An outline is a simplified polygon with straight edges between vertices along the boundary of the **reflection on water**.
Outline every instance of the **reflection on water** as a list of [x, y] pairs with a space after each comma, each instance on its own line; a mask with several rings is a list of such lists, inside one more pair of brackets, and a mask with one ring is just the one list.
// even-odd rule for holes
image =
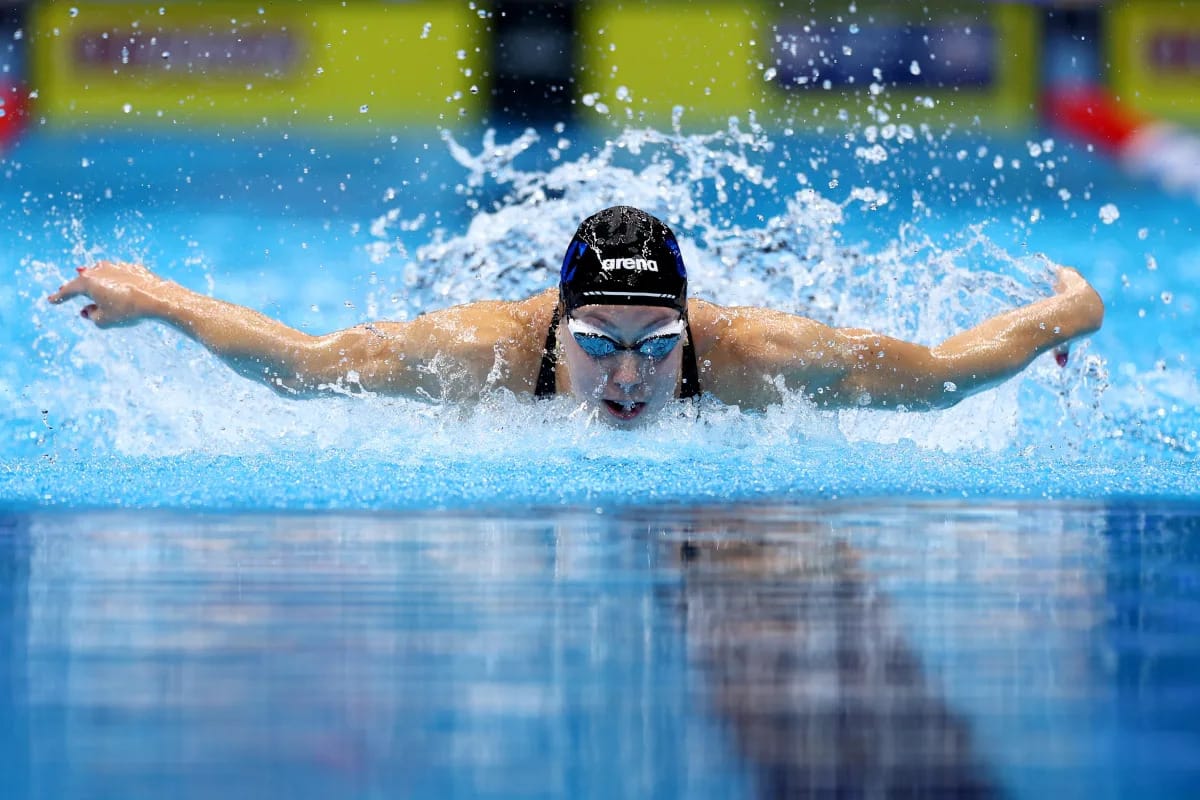
[[821, 519], [796, 519], [748, 533], [738, 517], [707, 519], [679, 545], [685, 568], [684, 592], [689, 648], [711, 678], [717, 711], [731, 722], [740, 750], [759, 768], [760, 783], [769, 797], [806, 795], [866, 797], [919, 796], [976, 797], [995, 794], [972, 749], [968, 726], [924, 680], [918, 658], [892, 619], [887, 600], [860, 567], [859, 555]]
[[1182, 796], [1197, 774], [1184, 752], [1196, 752], [1195, 692], [1182, 677], [1200, 666], [1194, 596], [1200, 511], [1067, 506], [830, 505], [547, 512], [500, 516], [49, 514], [8, 518], [0, 532], [0, 772], [9, 777], [3, 796], [445, 796], [757, 796], [1036, 795], [1054, 786], [1101, 797], [1135, 790]]

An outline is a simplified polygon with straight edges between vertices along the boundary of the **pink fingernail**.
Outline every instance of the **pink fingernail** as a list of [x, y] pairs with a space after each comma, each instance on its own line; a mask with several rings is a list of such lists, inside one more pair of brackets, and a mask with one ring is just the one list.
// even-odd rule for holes
[[84, 272], [86, 268], [84, 267], [77, 267], [76, 269], [77, 273], [82, 273]]
[[89, 314], [88, 309], [84, 308], [80, 313], [83, 318], [87, 319], [89, 318]]
[[1061, 367], [1065, 367], [1068, 362], [1069, 351], [1063, 349], [1055, 352], [1055, 359], [1057, 364]]

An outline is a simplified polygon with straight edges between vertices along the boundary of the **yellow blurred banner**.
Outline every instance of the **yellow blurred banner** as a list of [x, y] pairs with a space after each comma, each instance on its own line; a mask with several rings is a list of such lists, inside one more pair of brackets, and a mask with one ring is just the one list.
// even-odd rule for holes
[[409, 122], [445, 124], [480, 116], [486, 91], [481, 68], [483, 21], [465, 3], [411, 2], [300, 3], [170, 2], [149, 4], [77, 1], [34, 4], [31, 87], [37, 92], [38, 112], [51, 125], [113, 123], [286, 125], [293, 122], [349, 129]]
[[1141, 110], [1164, 118], [1195, 122], [1200, 118], [1200, 3], [1175, 0], [1129, 0], [1115, 5], [1105, 26], [1108, 52], [1111, 63], [1110, 80], [1113, 91], [1121, 101]]
[[[930, 0], [918, 6], [870, 0], [856, 2], [682, 2], [678, 0], [597, 0], [581, 7], [580, 61], [585, 104], [613, 116], [615, 122], [640, 121], [659, 125], [679, 112], [685, 121], [704, 124], [755, 110], [763, 120], [827, 121], [862, 116], [869, 106], [888, 109], [893, 120], [948, 121], [1027, 124], [1035, 115], [1039, 33], [1035, 10], [1020, 3], [965, 4]], [[912, 22], [913, 9], [923, 9], [920, 22]]]

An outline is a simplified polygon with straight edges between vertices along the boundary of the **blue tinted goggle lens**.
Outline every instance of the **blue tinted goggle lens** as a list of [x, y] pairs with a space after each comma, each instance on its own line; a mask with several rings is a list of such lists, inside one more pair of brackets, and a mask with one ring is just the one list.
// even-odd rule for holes
[[569, 320], [569, 328], [577, 344], [590, 357], [599, 359], [609, 357], [622, 350], [634, 352], [654, 360], [660, 360], [666, 357], [677, 345], [681, 337], [681, 333], [655, 334], [642, 339], [630, 346], [622, 346], [608, 336], [597, 333], [574, 330]]

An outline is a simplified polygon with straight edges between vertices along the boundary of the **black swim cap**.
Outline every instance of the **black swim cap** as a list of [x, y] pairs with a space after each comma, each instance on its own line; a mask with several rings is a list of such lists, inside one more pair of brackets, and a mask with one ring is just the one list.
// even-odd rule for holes
[[588, 217], [579, 227], [566, 252], [560, 275], [560, 300], [566, 312], [591, 304], [662, 306], [686, 312], [687, 279], [684, 264], [675, 236], [665, 223], [641, 210], [627, 206], [614, 206]]

